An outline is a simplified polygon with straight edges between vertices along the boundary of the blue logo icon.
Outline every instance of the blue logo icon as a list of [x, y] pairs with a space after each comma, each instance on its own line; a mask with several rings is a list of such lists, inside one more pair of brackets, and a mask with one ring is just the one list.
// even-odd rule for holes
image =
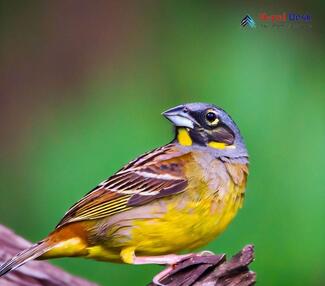
[[255, 28], [256, 26], [254, 19], [249, 15], [246, 15], [241, 21], [241, 25], [242, 27], [246, 27], [247, 26], [251, 28]]

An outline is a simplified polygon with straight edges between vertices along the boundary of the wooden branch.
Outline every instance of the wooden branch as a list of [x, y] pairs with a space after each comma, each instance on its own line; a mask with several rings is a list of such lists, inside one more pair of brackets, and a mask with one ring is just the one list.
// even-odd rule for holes
[[[249, 286], [254, 284], [256, 280], [256, 275], [248, 269], [248, 265], [254, 260], [254, 248], [249, 244], [227, 262], [225, 254], [218, 255], [208, 254], [203, 255], [197, 254], [187, 259], [176, 265], [172, 271], [160, 282], [167, 286]], [[56, 267], [44, 261], [32, 261], [0, 278], [0, 286], [92, 286], [96, 286], [96, 284], [71, 275]], [[0, 225], [0, 264], [20, 251], [30, 246], [30, 243], [15, 234], [4, 226]], [[150, 282], [149, 286], [155, 286], [156, 284]]]
[[[256, 274], [248, 269], [248, 265], [254, 260], [254, 249], [252, 245], [247, 245], [238, 253], [229, 260], [227, 262], [225, 254], [218, 255], [210, 254], [203, 255], [197, 254], [177, 264], [170, 274], [159, 282], [166, 286], [189, 286], [187, 285], [196, 286], [247, 286], [254, 285], [256, 281]], [[156, 286], [156, 284], [152, 283], [148, 286]]]

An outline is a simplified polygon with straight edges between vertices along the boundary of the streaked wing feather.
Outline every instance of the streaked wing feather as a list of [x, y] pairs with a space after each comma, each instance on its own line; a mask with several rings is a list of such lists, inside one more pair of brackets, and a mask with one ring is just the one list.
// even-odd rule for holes
[[57, 227], [73, 222], [87, 220], [100, 219], [150, 202], [156, 199], [175, 194], [184, 191], [187, 185], [187, 181], [184, 176], [183, 164], [189, 153], [180, 153], [172, 143], [162, 148], [157, 149], [140, 157], [130, 163], [108, 179], [103, 182], [95, 188], [73, 206], [68, 211], [60, 222]]
[[162, 188], [160, 192], [154, 195], [149, 195], [145, 196], [141, 195], [141, 193], [133, 195], [128, 201], [127, 207], [128, 206], [137, 206], [145, 204], [150, 202], [156, 199], [178, 193], [183, 191], [187, 185], [187, 181], [183, 180], [178, 183], [175, 183], [172, 187]]

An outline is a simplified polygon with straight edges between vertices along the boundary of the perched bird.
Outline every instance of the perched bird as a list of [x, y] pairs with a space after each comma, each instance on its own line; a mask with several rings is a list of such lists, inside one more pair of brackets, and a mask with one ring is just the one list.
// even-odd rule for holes
[[[190, 103], [177, 106], [166, 111], [162, 114], [175, 125], [175, 137], [172, 142], [145, 154], [132, 161], [92, 190], [68, 210], [53, 232], [44, 239], [12, 258], [0, 267], [0, 277], [33, 259], [47, 259], [61, 257], [82, 257], [106, 261], [134, 264], [155, 264], [174, 265], [189, 255], [176, 255], [181, 251], [194, 249], [206, 244], [223, 231], [232, 220], [243, 203], [248, 169], [248, 153], [238, 128], [232, 119], [224, 110], [211, 104], [201, 103]], [[154, 282], [158, 283], [168, 270], [155, 277]]]

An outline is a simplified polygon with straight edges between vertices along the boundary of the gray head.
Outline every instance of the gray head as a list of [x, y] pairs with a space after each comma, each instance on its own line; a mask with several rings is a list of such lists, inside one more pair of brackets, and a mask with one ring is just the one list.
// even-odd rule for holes
[[219, 157], [233, 158], [248, 157], [248, 153], [238, 127], [229, 115], [221, 108], [211, 104], [203, 103], [189, 103], [187, 104], [179, 105], [164, 112], [163, 114], [167, 119], [171, 121], [176, 128], [176, 136], [175, 141], [184, 146], [203, 147], [208, 147]]

